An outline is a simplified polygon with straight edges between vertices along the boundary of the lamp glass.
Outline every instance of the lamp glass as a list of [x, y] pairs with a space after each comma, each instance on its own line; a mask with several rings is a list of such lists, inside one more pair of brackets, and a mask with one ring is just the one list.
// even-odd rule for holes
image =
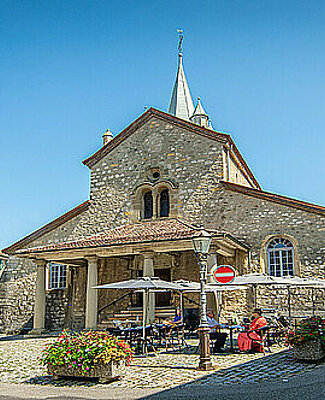
[[202, 230], [198, 236], [192, 239], [195, 253], [208, 253], [212, 239], [211, 235], [207, 232]]

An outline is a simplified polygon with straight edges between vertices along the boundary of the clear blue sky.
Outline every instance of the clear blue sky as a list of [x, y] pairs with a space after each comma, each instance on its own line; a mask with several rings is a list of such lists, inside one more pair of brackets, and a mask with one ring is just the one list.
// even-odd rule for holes
[[5, 247], [87, 199], [89, 187], [89, 170], [80, 163], [100, 147], [102, 132], [108, 127], [116, 134], [143, 112], [145, 105], [167, 110], [176, 72], [177, 56], [177, 28], [184, 28], [184, 64], [192, 95], [201, 97], [204, 106], [211, 117], [215, 129], [230, 132], [236, 143], [264, 189], [319, 204], [325, 204], [324, 175], [325, 99], [324, 88], [325, 2], [312, 0], [204, 1], [110, 1], [84, 0], [18, 1], [9, 0], [0, 2], [0, 90], [0, 170], [1, 184], [0, 207], [0, 248]]

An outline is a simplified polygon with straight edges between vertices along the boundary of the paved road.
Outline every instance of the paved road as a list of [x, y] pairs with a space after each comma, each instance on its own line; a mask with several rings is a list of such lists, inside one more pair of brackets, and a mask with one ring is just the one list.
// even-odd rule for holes
[[244, 400], [325, 400], [325, 365], [323, 364], [311, 371], [287, 379], [287, 381], [277, 381], [248, 384], [230, 384], [224, 385], [209, 383], [205, 385], [204, 380], [198, 380], [181, 386], [176, 388], [153, 394], [153, 389], [126, 389], [118, 388], [114, 389], [110, 388], [57, 388], [41, 387], [18, 385], [0, 385], [0, 400], [32, 400], [36, 399], [49, 400], [55, 399], [70, 400], [79, 400], [83, 399], [92, 400], [110, 400], [116, 399], [127, 400], [131, 399], [160, 400], [174, 399], [181, 400], [201, 399]]
[[285, 381], [257, 383], [241, 385], [221, 385], [219, 384], [215, 385], [211, 382], [207, 385], [203, 385], [198, 381], [173, 389], [162, 392], [158, 394], [152, 395], [145, 398], [146, 400], [175, 399], [179, 400], [196, 399], [201, 399], [244, 400], [248, 400], [252, 399], [257, 400], [325, 400], [325, 365], [323, 364], [312, 371], [290, 378]]

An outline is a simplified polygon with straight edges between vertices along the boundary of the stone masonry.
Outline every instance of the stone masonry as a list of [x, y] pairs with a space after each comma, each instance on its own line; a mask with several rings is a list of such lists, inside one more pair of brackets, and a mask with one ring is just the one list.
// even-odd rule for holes
[[[90, 206], [78, 215], [35, 240], [30, 241], [27, 247], [76, 239], [136, 221], [139, 215], [134, 199], [137, 188], [142, 185], [164, 184], [173, 190], [171, 209], [173, 214], [194, 225], [228, 232], [251, 247], [250, 255], [239, 254], [233, 259], [224, 260], [220, 257], [219, 263], [231, 263], [242, 273], [249, 271], [267, 272], [265, 253], [265, 245], [269, 237], [281, 235], [288, 237], [295, 246], [295, 261], [296, 273], [303, 276], [324, 278], [325, 230], [325, 214], [275, 202], [230, 190], [221, 182], [227, 179], [227, 166], [225, 160], [226, 148], [224, 143], [216, 134], [215, 139], [202, 135], [159, 118], [152, 117], [91, 167]], [[0, 283], [0, 291], [6, 293], [0, 304], [0, 329], [16, 329], [32, 318], [35, 277], [35, 269], [32, 262], [11, 256], [5, 276]], [[47, 294], [46, 323], [49, 329], [59, 329], [68, 324], [79, 329], [84, 325], [85, 291], [87, 271], [83, 266], [71, 267], [71, 289], [51, 291]], [[186, 279], [199, 281], [198, 267], [192, 251], [172, 255], [156, 256], [157, 265], [171, 265], [172, 279]], [[130, 278], [134, 269], [140, 268], [141, 261], [139, 257], [102, 260], [99, 269], [99, 282], [107, 282]], [[247, 311], [247, 304], [252, 304], [252, 292], [248, 291], [224, 296], [225, 301], [224, 308], [226, 315], [230, 315], [236, 308], [241, 307], [243, 314]], [[112, 300], [117, 294], [105, 292], [99, 296], [99, 309]], [[259, 305], [270, 305], [270, 295], [262, 290], [259, 299]], [[287, 292], [282, 291], [277, 299], [281, 297], [281, 308], [285, 310]], [[158, 183], [151, 180], [150, 173], [153, 169], [160, 172]], [[239, 169], [238, 180], [242, 185], [251, 186]], [[236, 174], [234, 161], [230, 164], [232, 180]], [[320, 308], [324, 296], [317, 294]], [[10, 307], [16, 310], [15, 314], [8, 312]]]

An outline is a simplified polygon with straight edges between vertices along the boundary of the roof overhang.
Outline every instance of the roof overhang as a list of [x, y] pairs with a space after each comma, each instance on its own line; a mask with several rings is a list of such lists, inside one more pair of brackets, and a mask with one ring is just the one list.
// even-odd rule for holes
[[[100, 257], [110, 257], [134, 255], [148, 251], [152, 251], [162, 253], [170, 252], [189, 251], [193, 250], [193, 244], [192, 239], [200, 233], [202, 228], [196, 228], [178, 219], [170, 219], [131, 224], [108, 230], [101, 233], [78, 240], [18, 250], [15, 254], [20, 257], [32, 259], [42, 259], [54, 261], [70, 260], [74, 260], [78, 263], [83, 258], [93, 255]], [[236, 250], [249, 251], [249, 246], [227, 233], [209, 230], [212, 237], [212, 245], [217, 253], [230, 257], [235, 255]]]
[[[91, 247], [84, 247], [71, 250], [72, 249], [56, 250], [39, 250], [34, 252], [17, 254], [19, 257], [33, 259], [44, 259], [48, 261], [73, 261], [77, 264], [80, 263], [80, 260], [93, 255], [100, 257], [112, 257], [136, 255], [144, 252], [153, 251], [159, 253], [190, 251], [193, 251], [193, 243], [191, 238], [187, 239], [182, 239], [166, 240], [136, 243], [127, 243], [118, 245]], [[236, 250], [241, 250], [248, 253], [249, 248], [248, 246], [236, 240], [229, 235], [218, 235], [213, 236], [211, 246], [216, 246], [216, 251], [217, 253], [227, 257], [233, 257]]]
[[221, 181], [221, 185], [226, 189], [249, 196], [273, 202], [284, 206], [291, 207], [305, 211], [325, 216], [325, 207], [292, 198], [286, 196], [280, 195], [274, 193], [256, 189], [241, 185], [224, 181]]

